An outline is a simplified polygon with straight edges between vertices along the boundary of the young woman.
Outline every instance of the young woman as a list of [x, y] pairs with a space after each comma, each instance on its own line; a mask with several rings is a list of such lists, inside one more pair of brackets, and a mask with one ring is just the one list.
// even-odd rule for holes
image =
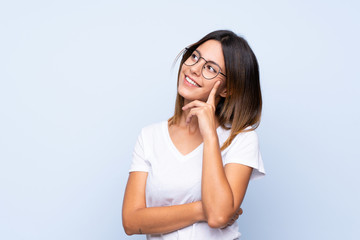
[[123, 226], [127, 234], [146, 234], [148, 239], [220, 240], [236, 239], [240, 237], [236, 220], [242, 212], [240, 206], [242, 202], [250, 179], [265, 175], [263, 164], [259, 150], [257, 134], [254, 130], [259, 124], [262, 105], [258, 65], [255, 55], [245, 40], [230, 31], [221, 30], [212, 32], [184, 50], [178, 74], [177, 87], [178, 91], [174, 115], [169, 120], [143, 128], [134, 149], [133, 158], [123, 203]]

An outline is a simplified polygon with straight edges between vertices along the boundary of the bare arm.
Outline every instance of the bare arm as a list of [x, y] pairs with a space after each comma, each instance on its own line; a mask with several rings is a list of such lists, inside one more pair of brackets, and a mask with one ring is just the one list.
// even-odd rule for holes
[[204, 139], [203, 161], [202, 182], [202, 201], [205, 214], [210, 227], [218, 228], [226, 225], [234, 215], [239, 208], [244, 198], [249, 181], [252, 172], [252, 168], [244, 165], [233, 163], [227, 164], [224, 168], [223, 166], [220, 149], [216, 132], [213, 136]]
[[200, 131], [203, 138], [204, 145], [203, 152], [202, 181], [202, 185], [201, 189], [203, 209], [209, 226], [215, 228], [224, 227], [236, 213], [240, 206], [245, 194], [249, 181], [252, 172], [252, 168], [247, 166], [235, 163], [227, 164], [224, 168], [216, 129], [215, 105], [216, 107], [216, 92], [220, 84], [220, 80], [214, 84], [206, 103], [198, 100], [195, 100], [189, 103], [182, 108], [185, 111], [189, 111], [186, 118], [186, 123], [190, 123], [193, 116], [197, 116]]
[[145, 191], [146, 181], [148, 173], [144, 172], [130, 172], [124, 198], [122, 216], [124, 229], [127, 235], [138, 234], [147, 234], [166, 233], [174, 231], [190, 225], [196, 222], [205, 220], [202, 208], [202, 203], [200, 202], [189, 203], [187, 204], [164, 207], [146, 207], [145, 196]]

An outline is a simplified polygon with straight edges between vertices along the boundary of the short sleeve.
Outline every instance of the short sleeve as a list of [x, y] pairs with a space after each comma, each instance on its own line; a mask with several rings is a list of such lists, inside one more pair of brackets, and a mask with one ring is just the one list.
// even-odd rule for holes
[[139, 135], [136, 143], [134, 149], [132, 156], [132, 161], [129, 172], [138, 171], [148, 172], [150, 167], [150, 163], [149, 162], [146, 158], [145, 150], [144, 145], [144, 141], [143, 130]]
[[229, 163], [237, 163], [245, 165], [253, 168], [252, 174], [250, 179], [254, 179], [262, 177], [265, 175], [264, 167], [261, 155], [259, 148], [258, 137], [256, 131], [249, 131], [251, 132], [246, 132], [238, 134], [234, 139], [230, 145], [226, 155], [223, 160], [223, 164], [225, 165]]

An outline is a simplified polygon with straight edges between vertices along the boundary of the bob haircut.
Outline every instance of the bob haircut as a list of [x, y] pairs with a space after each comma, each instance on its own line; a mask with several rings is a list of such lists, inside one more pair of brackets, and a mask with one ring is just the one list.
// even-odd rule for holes
[[[177, 83], [179, 83], [179, 77], [182, 66], [195, 49], [208, 40], [215, 40], [220, 41], [225, 62], [226, 76], [226, 82], [227, 96], [221, 98], [216, 108], [215, 114], [219, 122], [220, 126], [226, 129], [231, 129], [230, 135], [221, 148], [223, 150], [229, 146], [238, 133], [247, 131], [251, 131], [257, 128], [260, 122], [262, 106], [262, 98], [259, 77], [259, 69], [256, 57], [245, 39], [228, 30], [220, 30], [209, 33], [197, 42], [189, 46], [187, 50], [183, 50], [178, 56], [175, 61], [183, 54], [180, 64]], [[182, 107], [184, 104], [184, 98], [177, 92], [174, 115], [167, 120], [170, 126], [179, 122], [183, 112]]]

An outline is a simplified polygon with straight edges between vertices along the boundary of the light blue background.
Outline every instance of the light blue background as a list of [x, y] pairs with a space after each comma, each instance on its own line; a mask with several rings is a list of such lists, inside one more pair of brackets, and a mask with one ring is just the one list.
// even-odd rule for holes
[[146, 125], [166, 119], [173, 113], [176, 89], [176, 68], [171, 72], [172, 61], [181, 49], [211, 31], [219, 29], [230, 29], [244, 36], [249, 42], [259, 60], [264, 104], [262, 122], [258, 130], [267, 177], [251, 183], [243, 205], [244, 213], [240, 220], [240, 229], [245, 240], [359, 239], [360, 229], [359, 156], [360, 48], [360, 8], [357, 1], [186, 1], [0, 1], [0, 239], [11, 240], [145, 239], [141, 236], [126, 237], [122, 227], [121, 214], [122, 199], [134, 144], [140, 129]]

